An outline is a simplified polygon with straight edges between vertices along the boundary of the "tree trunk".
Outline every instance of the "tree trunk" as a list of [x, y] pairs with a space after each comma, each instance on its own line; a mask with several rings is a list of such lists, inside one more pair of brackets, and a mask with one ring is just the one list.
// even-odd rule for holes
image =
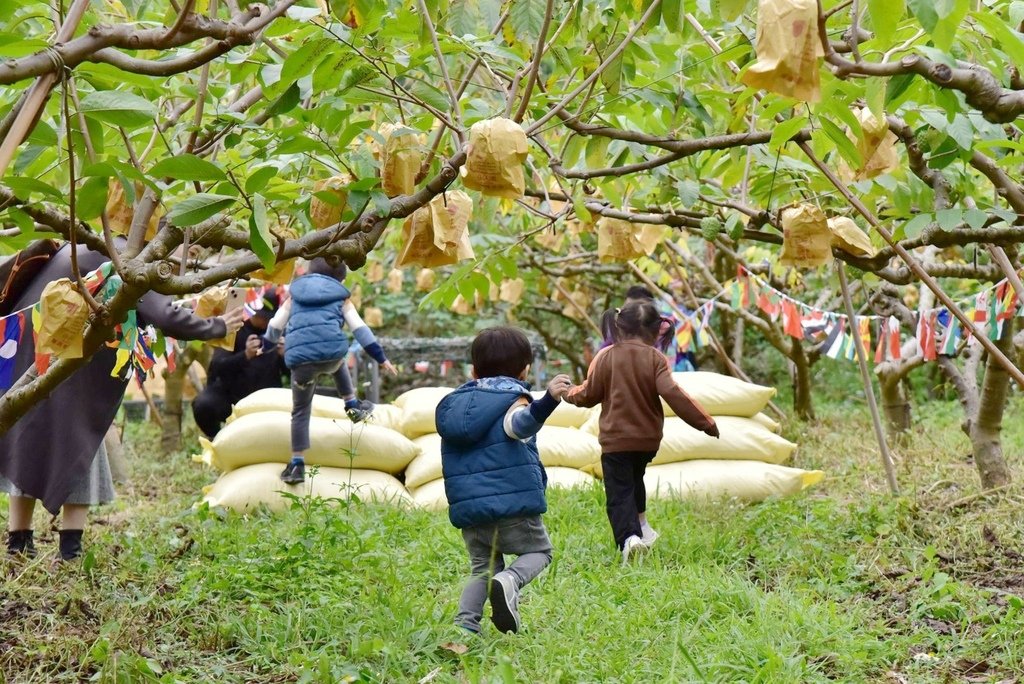
[[793, 340], [791, 346], [790, 359], [793, 365], [792, 370], [792, 378], [794, 394], [794, 410], [798, 418], [805, 421], [813, 421], [815, 417], [811, 388], [811, 365], [801, 343], [797, 340]]
[[[991, 357], [987, 364], [980, 396], [977, 414], [972, 422], [970, 436], [975, 464], [978, 470], [983, 488], [988, 489], [1009, 484], [1012, 478], [1002, 451], [1001, 442], [1002, 420], [1008, 396], [1009, 376], [1000, 364], [992, 362]], [[998, 348], [1009, 355], [1013, 345], [1013, 328], [1014, 318], [1008, 318], [1004, 325], [1004, 333], [1001, 339], [996, 343]]]
[[162, 410], [163, 424], [161, 443], [161, 447], [164, 453], [170, 453], [178, 450], [182, 447], [183, 391], [185, 384], [188, 380], [188, 372], [192, 364], [202, 353], [197, 351], [191, 346], [186, 346], [185, 350], [177, 355], [177, 364], [173, 374], [164, 370], [165, 388], [164, 401]]
[[889, 433], [898, 439], [902, 438], [910, 431], [912, 423], [912, 412], [910, 403], [903, 386], [902, 376], [890, 374], [880, 375], [879, 381], [884, 412]]

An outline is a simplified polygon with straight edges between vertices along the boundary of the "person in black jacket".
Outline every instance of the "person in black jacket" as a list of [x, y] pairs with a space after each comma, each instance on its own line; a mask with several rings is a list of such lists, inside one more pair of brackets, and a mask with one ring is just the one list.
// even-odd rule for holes
[[257, 390], [274, 387], [282, 387], [282, 378], [289, 373], [283, 359], [284, 339], [279, 340], [276, 345], [271, 346], [264, 342], [262, 335], [266, 330], [269, 321], [279, 306], [278, 293], [272, 289], [264, 294], [262, 305], [236, 334], [234, 351], [215, 349], [209, 368], [207, 385], [195, 398], [192, 405], [195, 421], [200, 430], [211, 439], [216, 436], [225, 421], [230, 415], [234, 404]]

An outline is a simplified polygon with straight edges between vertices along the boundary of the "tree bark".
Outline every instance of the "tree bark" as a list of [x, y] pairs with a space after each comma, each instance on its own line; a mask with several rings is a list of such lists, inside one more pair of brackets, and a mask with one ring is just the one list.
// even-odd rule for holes
[[[1009, 375], [1003, 367], [990, 358], [987, 364], [978, 404], [977, 414], [971, 425], [970, 435], [975, 463], [978, 470], [983, 488], [988, 489], [1010, 484], [1012, 477], [1002, 451], [1001, 440], [1002, 421], [1008, 395]], [[1003, 337], [996, 343], [1004, 354], [1009, 354], [1013, 347], [1013, 328], [1014, 318], [1010, 318], [1005, 321]]]
[[792, 377], [794, 396], [794, 410], [799, 420], [810, 421], [815, 420], [815, 416], [811, 386], [811, 365], [800, 341], [794, 340], [791, 346], [789, 357], [793, 365], [792, 372]]
[[912, 411], [910, 402], [904, 391], [901, 375], [891, 374], [880, 374], [880, 384], [883, 409], [889, 433], [898, 439], [902, 438], [910, 431], [912, 423]]
[[190, 344], [178, 355], [176, 367], [173, 373], [164, 370], [163, 375], [165, 382], [164, 395], [161, 446], [163, 453], [167, 454], [181, 449], [182, 445], [183, 401], [183, 392], [185, 384], [188, 380], [189, 368], [201, 353], [197, 353]]

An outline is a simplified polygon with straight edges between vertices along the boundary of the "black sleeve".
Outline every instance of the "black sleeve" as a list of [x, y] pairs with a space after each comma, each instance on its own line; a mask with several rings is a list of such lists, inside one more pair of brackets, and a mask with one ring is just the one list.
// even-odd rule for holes
[[227, 331], [223, 320], [218, 317], [207, 319], [196, 316], [188, 309], [174, 306], [171, 297], [149, 291], [138, 301], [137, 311], [143, 323], [153, 325], [170, 337], [183, 340], [204, 340], [217, 339], [225, 336]]

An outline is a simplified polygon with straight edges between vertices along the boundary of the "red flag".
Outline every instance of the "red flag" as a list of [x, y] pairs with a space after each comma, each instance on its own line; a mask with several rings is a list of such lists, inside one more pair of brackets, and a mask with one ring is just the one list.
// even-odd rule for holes
[[783, 325], [785, 333], [798, 339], [803, 339], [804, 336], [802, 323], [796, 303], [788, 299], [782, 300], [782, 307]]
[[934, 361], [937, 357], [935, 329], [937, 316], [937, 312], [921, 312], [919, 316], [917, 335], [918, 346], [925, 361]]

